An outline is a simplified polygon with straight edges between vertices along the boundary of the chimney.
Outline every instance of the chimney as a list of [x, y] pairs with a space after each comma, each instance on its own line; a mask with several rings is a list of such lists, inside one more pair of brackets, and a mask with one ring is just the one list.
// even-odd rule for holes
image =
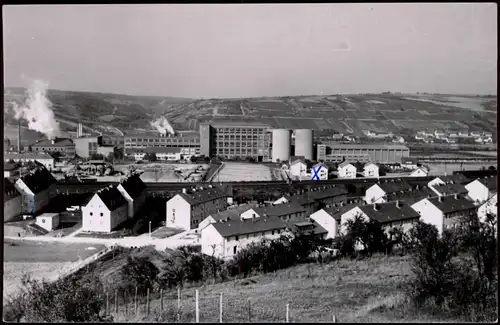
[[51, 142], [51, 144], [55, 144], [55, 139], [52, 139]]
[[439, 202], [443, 202], [443, 196], [438, 196], [438, 200]]
[[459, 197], [458, 193], [455, 193], [454, 196], [455, 199], [458, 200], [458, 195]]
[[374, 202], [373, 207], [374, 211], [378, 211], [377, 204], [375, 203]]
[[187, 194], [187, 189], [186, 188], [182, 188], [182, 192], [183, 194]]
[[19, 120], [18, 125], [18, 134], [17, 145], [17, 149], [18, 153], [21, 153], [21, 120]]
[[401, 204], [399, 200], [396, 201], [396, 206], [397, 208], [401, 208]]

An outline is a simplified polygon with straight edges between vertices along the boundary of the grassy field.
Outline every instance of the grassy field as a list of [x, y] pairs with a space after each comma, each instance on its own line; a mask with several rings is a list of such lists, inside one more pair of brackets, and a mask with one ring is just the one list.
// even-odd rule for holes
[[[427, 316], [412, 310], [402, 297], [408, 282], [412, 276], [408, 257], [388, 257], [382, 256], [358, 261], [342, 260], [323, 265], [315, 264], [301, 265], [293, 268], [255, 277], [199, 287], [199, 298], [200, 322], [219, 322], [219, 301], [221, 292], [223, 296], [223, 322], [285, 322], [286, 304], [289, 304], [289, 322], [331, 322], [334, 314], [337, 322], [408, 322], [451, 321], [434, 316]], [[139, 316], [125, 315], [125, 305], [120, 305], [115, 320], [120, 322], [153, 321], [157, 320], [160, 308], [160, 302], [157, 295], [151, 301], [150, 308], [151, 312], [149, 318], [145, 312], [144, 297], [140, 297]], [[181, 322], [195, 322], [195, 288], [186, 288], [181, 293]], [[177, 309], [177, 291], [164, 292], [164, 307], [168, 314], [174, 314]], [[134, 309], [131, 302], [128, 309], [129, 313]]]
[[214, 180], [223, 182], [234, 181], [261, 181], [272, 180], [271, 172], [270, 167], [258, 164], [246, 163], [226, 162], [224, 165], [215, 177]]

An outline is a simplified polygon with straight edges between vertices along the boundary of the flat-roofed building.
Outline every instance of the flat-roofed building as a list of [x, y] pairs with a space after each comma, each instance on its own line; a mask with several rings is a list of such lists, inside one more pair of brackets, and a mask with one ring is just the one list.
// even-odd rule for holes
[[410, 157], [410, 150], [407, 146], [392, 144], [382, 144], [378, 145], [374, 144], [342, 144], [334, 142], [325, 142], [325, 141], [317, 145], [317, 160], [330, 161], [338, 162], [343, 160], [352, 161], [366, 162], [370, 161], [374, 163], [401, 163], [403, 157]]

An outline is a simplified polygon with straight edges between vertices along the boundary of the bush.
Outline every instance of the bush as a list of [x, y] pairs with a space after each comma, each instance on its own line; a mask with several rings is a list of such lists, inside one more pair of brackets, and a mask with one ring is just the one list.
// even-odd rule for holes
[[78, 281], [76, 277], [69, 277], [55, 282], [39, 281], [28, 278], [23, 278], [23, 283], [24, 289], [13, 297], [4, 307], [4, 320], [10, 322], [102, 322], [106, 320], [99, 315], [103, 305], [103, 301], [93, 289], [97, 287], [95, 280]]
[[126, 266], [125, 264], [121, 270], [121, 276], [122, 280], [121, 287], [126, 290], [133, 290], [137, 289], [139, 293], [145, 293], [148, 289], [152, 290], [156, 282], [157, 275], [159, 274], [159, 270], [148, 258], [144, 257], [134, 257], [128, 256]]

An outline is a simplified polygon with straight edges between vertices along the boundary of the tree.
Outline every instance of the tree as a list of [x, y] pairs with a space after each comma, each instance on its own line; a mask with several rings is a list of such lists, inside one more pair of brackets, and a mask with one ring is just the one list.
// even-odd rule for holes
[[155, 153], [147, 153], [144, 158], [144, 160], [147, 160], [151, 162], [157, 161], [157, 157]]
[[190, 161], [191, 163], [195, 163], [199, 160], [198, 159], [197, 157], [193, 155], [193, 156], [190, 157]]
[[104, 158], [105, 157], [101, 154], [95, 153], [89, 156], [89, 160], [103, 160]]
[[113, 152], [114, 159], [117, 160], [123, 160], [124, 158], [124, 149], [122, 148], [115, 148]]
[[146, 257], [134, 257], [128, 256], [126, 263], [121, 270], [122, 282], [121, 286], [128, 290], [138, 288], [138, 291], [144, 293], [148, 288], [151, 290], [156, 282], [156, 278], [159, 272], [158, 268]]

